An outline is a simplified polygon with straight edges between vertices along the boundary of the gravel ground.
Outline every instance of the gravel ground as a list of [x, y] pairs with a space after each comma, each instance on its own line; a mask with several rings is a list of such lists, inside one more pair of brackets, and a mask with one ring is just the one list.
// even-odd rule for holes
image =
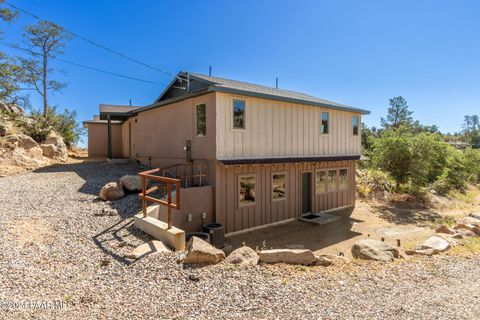
[[[0, 179], [0, 319], [7, 319], [128, 319], [213, 318], [246, 319], [251, 318], [274, 319], [476, 319], [480, 313], [480, 256], [462, 257], [439, 256], [385, 264], [355, 261], [349, 264], [329, 267], [273, 266], [238, 267], [223, 264], [197, 269], [187, 268], [177, 263], [180, 253], [150, 255], [135, 262], [123, 257], [130, 249], [150, 239], [132, 226], [132, 215], [140, 209], [137, 195], [131, 195], [113, 203], [105, 203], [97, 200], [97, 194], [103, 184], [127, 174], [137, 172], [140, 168], [133, 165], [117, 165], [102, 163], [80, 163], [41, 169], [36, 172]], [[123, 239], [129, 244], [124, 247], [117, 246]], [[44, 302], [58, 301], [57, 308]], [[192, 274], [200, 279], [194, 282], [188, 278]]]

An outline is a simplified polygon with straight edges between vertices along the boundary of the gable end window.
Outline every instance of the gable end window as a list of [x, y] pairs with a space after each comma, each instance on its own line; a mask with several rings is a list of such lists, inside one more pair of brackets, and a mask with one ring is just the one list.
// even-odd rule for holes
[[329, 113], [327, 112], [322, 112], [321, 127], [321, 134], [328, 134], [329, 132]]
[[246, 119], [245, 114], [246, 104], [244, 100], [233, 99], [233, 128], [236, 129], [246, 129]]
[[352, 125], [353, 135], [358, 135], [359, 133], [359, 117], [357, 116], [353, 116], [352, 119]]
[[196, 106], [196, 136], [199, 137], [206, 136], [206, 105], [204, 104], [200, 104]]

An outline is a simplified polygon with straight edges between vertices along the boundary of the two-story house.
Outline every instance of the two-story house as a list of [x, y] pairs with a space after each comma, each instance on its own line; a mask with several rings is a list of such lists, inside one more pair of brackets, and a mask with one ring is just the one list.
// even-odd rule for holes
[[[100, 105], [100, 118], [84, 122], [88, 129], [88, 148], [91, 156], [119, 156], [134, 159], [150, 167], [166, 167], [175, 168], [176, 163], [201, 162], [206, 164], [205, 176], [200, 184], [192, 179], [182, 192], [182, 211], [174, 214], [174, 226], [189, 231], [197, 230], [204, 219], [224, 224], [226, 234], [300, 217], [307, 214], [355, 207], [355, 162], [360, 159], [361, 147], [361, 116], [370, 112], [300, 93], [199, 74], [180, 72], [153, 104], [143, 107], [128, 107]], [[205, 211], [209, 217], [199, 217]]]

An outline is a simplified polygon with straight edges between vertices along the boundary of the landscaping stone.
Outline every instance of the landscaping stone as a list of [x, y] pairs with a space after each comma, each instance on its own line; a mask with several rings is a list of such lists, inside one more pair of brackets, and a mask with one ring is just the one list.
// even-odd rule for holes
[[441, 252], [445, 251], [451, 248], [451, 246], [450, 242], [446, 239], [440, 236], [434, 235], [430, 236], [425, 242], [420, 245], [420, 250], [426, 250], [431, 249], [436, 251]]
[[162, 252], [171, 252], [171, 250], [166, 247], [163, 243], [163, 242], [157, 240], [153, 240], [143, 244], [137, 247], [128, 254], [127, 257], [133, 259], [138, 259], [148, 254], [152, 254]]
[[425, 249], [421, 250], [408, 250], [404, 252], [408, 255], [422, 255], [431, 256], [439, 253], [441, 251], [434, 249]]
[[446, 226], [441, 226], [436, 229], [436, 233], [440, 233], [453, 235], [456, 234], [456, 231], [453, 229]]
[[124, 196], [124, 192], [121, 183], [115, 182], [110, 182], [105, 185], [102, 188], [99, 194], [100, 199], [104, 200], [105, 201], [110, 201], [117, 200], [123, 197]]
[[68, 157], [68, 150], [66, 145], [64, 142], [63, 138], [58, 136], [49, 136], [44, 143], [45, 144], [52, 144], [56, 147], [55, 158], [62, 160], [66, 160]]
[[455, 227], [455, 229], [464, 229], [470, 231], [475, 234], [478, 235], [480, 235], [480, 227], [478, 227], [472, 224], [462, 223], [458, 223]]
[[311, 250], [301, 249], [273, 249], [271, 250], [265, 250], [261, 251], [259, 256], [259, 260], [264, 263], [279, 263], [296, 264], [307, 265], [313, 263], [317, 258]]
[[[318, 257], [327, 259], [331, 261], [333, 265], [338, 264], [347, 264], [351, 262], [350, 259], [346, 258], [345, 256], [330, 254], [325, 254], [318, 256]], [[315, 261], [313, 264], [315, 265]]]
[[188, 252], [184, 261], [185, 263], [190, 264], [196, 264], [203, 265], [212, 264], [216, 264], [222, 261], [225, 257], [225, 253], [221, 250], [216, 248], [205, 241], [199, 238], [194, 236], [189, 241], [186, 248]]
[[256, 265], [258, 262], [258, 258], [259, 260], [257, 253], [251, 248], [247, 246], [245, 246], [235, 250], [227, 257], [225, 261], [228, 263], [232, 264], [247, 265]]
[[317, 256], [315, 260], [311, 265], [318, 266], [329, 266], [333, 264], [333, 261], [330, 259], [324, 256]]
[[132, 192], [140, 192], [142, 189], [142, 184], [141, 177], [137, 175], [124, 175], [120, 180], [124, 189], [127, 191]]
[[382, 261], [389, 262], [394, 260], [394, 258], [398, 253], [397, 249], [381, 241], [370, 239], [365, 239], [357, 242], [353, 245], [351, 250], [354, 258], [358, 258], [368, 260]]

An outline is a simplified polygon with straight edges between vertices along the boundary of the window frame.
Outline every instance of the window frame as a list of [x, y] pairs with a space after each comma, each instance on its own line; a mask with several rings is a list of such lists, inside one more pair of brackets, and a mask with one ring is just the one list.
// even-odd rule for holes
[[[358, 115], [353, 115], [352, 118], [352, 131], [351, 131], [353, 136], [359, 136], [360, 134], [360, 119]], [[357, 129], [357, 133], [354, 132], [354, 124], [353, 122], [356, 117], [357, 121], [357, 126], [356, 124]]]
[[[343, 168], [338, 168], [337, 181], [337, 188], [338, 192], [343, 192], [348, 191], [349, 187], [349, 181], [348, 176], [349, 178], [349, 169], [345, 167], [341, 167]], [[345, 189], [340, 189], [340, 172], [341, 170], [345, 170], [346, 172], [346, 185]]]
[[240, 200], [241, 182], [242, 178], [251, 177], [255, 178], [254, 179], [254, 190], [256, 190], [257, 183], [256, 182], [257, 178], [257, 174], [255, 173], [245, 173], [241, 174], [237, 174], [237, 198], [238, 208], [242, 208], [250, 206], [255, 206], [257, 203], [256, 199], [257, 197], [257, 193], [255, 196], [255, 201], [243, 204], [242, 204]]
[[[287, 198], [288, 180], [288, 176], [287, 171], [276, 171], [271, 173], [271, 186], [270, 190], [271, 194], [271, 201], [274, 202], [285, 201]], [[284, 197], [275, 199], [273, 196], [273, 176], [275, 175], [284, 175], [285, 177], [285, 190]]]
[[[320, 135], [324, 136], [328, 136], [329, 135], [331, 130], [330, 121], [331, 117], [330, 116], [330, 112], [328, 111], [321, 111], [320, 126]], [[326, 114], [327, 116], [327, 131], [325, 134], [322, 129], [323, 127], [323, 115]]]
[[[315, 191], [315, 195], [320, 195], [328, 193], [328, 173], [328, 169], [324, 168], [326, 169], [316, 169], [314, 173], [314, 179]], [[321, 192], [318, 192], [317, 189], [317, 172], [325, 172], [325, 180], [324, 185], [325, 183], [325, 191]]]
[[[246, 131], [247, 129], [247, 103], [246, 99], [240, 98], [234, 98], [236, 97], [232, 98], [231, 103], [232, 118], [231, 119], [232, 131]], [[234, 105], [235, 101], [243, 101], [244, 103], [244, 124], [243, 128], [239, 127], [235, 127], [235, 118]]]
[[[200, 103], [195, 105], [195, 137], [202, 138], [207, 136], [207, 108], [206, 110], [207, 104], [205, 103]], [[205, 111], [205, 134], [203, 135], [199, 135], [198, 132], [198, 123], [197, 119], [198, 111], [198, 107], [202, 105], [204, 105]]]

